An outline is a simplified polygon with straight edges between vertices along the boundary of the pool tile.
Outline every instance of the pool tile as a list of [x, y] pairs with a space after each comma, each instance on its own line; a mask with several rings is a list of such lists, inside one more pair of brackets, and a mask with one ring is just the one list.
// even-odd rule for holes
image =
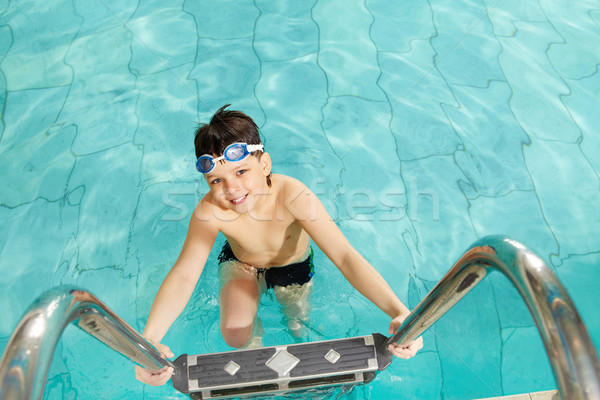
[[[60, 113], [60, 122], [68, 124], [77, 124], [78, 134], [73, 144], [73, 151], [77, 154], [89, 154], [107, 149], [131, 141], [138, 122], [135, 112], [135, 107], [138, 95], [135, 85], [135, 77], [128, 68], [131, 57], [130, 45], [131, 39], [121, 25], [104, 31], [101, 39], [96, 36], [86, 36], [79, 33], [73, 42], [66, 56], [66, 61], [74, 69], [74, 78], [67, 98]], [[114, 111], [117, 103], [119, 112]]]
[[[129, 67], [137, 74], [147, 74], [172, 69], [185, 64], [193, 64], [197, 41], [188, 39], [196, 36], [196, 25], [192, 16], [182, 13], [182, 5], [172, 1], [168, 5], [157, 1], [148, 1], [139, 5], [129, 21], [125, 22], [132, 35], [131, 49], [132, 57]], [[184, 20], [183, 16], [188, 16]]]
[[[413, 257], [419, 277], [428, 280], [439, 280], [447, 271], [456, 260], [477, 237], [468, 216], [468, 203], [456, 182], [464, 176], [451, 157], [432, 157], [411, 161], [402, 162], [402, 177], [407, 184], [408, 196], [408, 215], [416, 232], [416, 237], [411, 238], [414, 243]], [[441, 246], [445, 248], [443, 252], [431, 252], [423, 253], [423, 249], [433, 249]]]
[[142, 163], [140, 167], [140, 180], [146, 184], [153, 184], [159, 182], [205, 180], [195, 169], [195, 157], [193, 141], [196, 128], [198, 100], [196, 96], [196, 86], [194, 82], [185, 78], [191, 68], [191, 64], [170, 70], [139, 76], [136, 82], [136, 86], [139, 90], [139, 96], [136, 106], [136, 114], [139, 121], [133, 142], [143, 151]]
[[503, 76], [501, 68], [498, 64], [497, 57], [502, 52], [502, 48], [492, 33], [492, 25], [487, 17], [488, 9], [484, 4], [474, 0], [464, 0], [453, 3], [453, 7], [449, 7], [445, 1], [430, 1], [436, 33], [431, 40], [431, 44], [435, 52], [434, 62], [437, 70], [441, 73], [449, 84], [456, 84], [483, 87], [491, 80], [502, 80]]
[[[338, 184], [342, 163], [329, 144], [321, 126], [323, 117], [321, 106], [314, 108], [314, 104], [324, 105], [327, 101], [326, 80], [322, 70], [317, 66], [317, 55], [310, 55], [296, 59], [274, 62], [265, 62], [262, 66], [261, 77], [256, 86], [256, 97], [264, 113], [269, 116], [260, 130], [266, 140], [265, 145], [272, 158], [275, 173], [288, 174], [302, 181], [323, 199], [327, 199], [331, 188]], [[303, 82], [312, 82], [311, 86], [304, 86]]]
[[72, 2], [59, 2], [52, 6], [45, 3], [29, 2], [26, 13], [19, 12], [17, 8], [8, 7], [1, 17], [3, 21], [10, 20], [10, 31], [4, 26], [0, 38], [0, 55], [5, 46], [10, 46], [4, 58], [0, 57], [3, 74], [5, 75], [8, 90], [13, 91], [61, 86], [67, 85], [71, 83], [73, 76], [72, 68], [65, 62], [65, 55], [69, 49], [70, 44], [79, 29], [81, 18], [75, 14]]
[[260, 65], [252, 46], [252, 38], [246, 38], [227, 40], [218, 40], [202, 37], [198, 39], [195, 64], [188, 77], [195, 82], [198, 92], [199, 107], [209, 118], [219, 108], [226, 104], [233, 104], [232, 109], [242, 110], [251, 115], [258, 114], [252, 111], [257, 108], [254, 93], [256, 82], [260, 77]]
[[542, 208], [534, 191], [514, 191], [505, 195], [492, 197], [482, 196], [469, 200], [469, 212], [472, 223], [479, 237], [490, 235], [502, 234], [522, 242], [531, 249], [542, 254], [557, 253], [559, 249], [555, 236], [548, 225]]
[[201, 38], [226, 39], [234, 39], [249, 38], [253, 37], [256, 20], [260, 12], [255, 5], [254, 1], [250, 0], [226, 0], [217, 2], [204, 2], [188, 1], [184, 2], [183, 11], [192, 15], [196, 22], [196, 37]]
[[483, 3], [487, 6], [489, 11], [487, 16], [493, 25], [494, 29], [494, 35], [498, 37], [506, 37], [513, 36], [517, 28], [514, 24], [516, 21], [547, 22], [547, 19], [542, 8], [538, 2], [525, 2], [518, 0], [503, 0], [500, 8], [497, 0], [483, 0]]
[[502, 344], [498, 333], [500, 329], [499, 322], [496, 311], [497, 306], [492, 295], [490, 281], [484, 280], [470, 291], [458, 304], [447, 312], [436, 324], [435, 332], [436, 336], [435, 340], [440, 357], [444, 380], [443, 390], [444, 398], [476, 398], [493, 396], [502, 393], [502, 377], [500, 370], [502, 363], [501, 354]]
[[[528, 327], [515, 328], [514, 331], [502, 331], [502, 376], [503, 374], [502, 386], [504, 393], [512, 394], [535, 391], [545, 388], [550, 389], [555, 386], [554, 378], [552, 374], [548, 358], [541, 340], [539, 332], [535, 326]], [[515, 374], [510, 372], [516, 370], [523, 371], [523, 373]], [[522, 356], [527, 353], [527, 357]]]
[[[365, 396], [360, 398], [369, 399], [381, 399], [393, 397], [400, 398], [431, 399], [440, 398], [443, 383], [442, 374], [442, 366], [436, 353], [432, 352], [423, 352], [420, 357], [407, 360], [396, 359], [386, 370], [379, 373], [374, 383], [365, 387]], [[419, 370], [424, 372], [420, 374], [413, 374], [413, 370]]]
[[561, 264], [557, 268], [556, 274], [563, 284], [575, 305], [596, 347], [597, 352], [600, 345], [600, 319], [597, 318], [597, 312], [600, 307], [600, 296], [590, 294], [597, 292], [597, 283], [600, 282], [600, 252], [594, 252], [592, 253], [577, 255], [573, 255], [568, 258], [561, 260]]
[[[351, 183], [346, 186], [353, 188], [353, 193], [360, 192], [365, 196], [378, 197], [381, 192], [390, 194], [395, 201], [402, 202], [401, 198], [405, 197], [404, 185], [399, 174], [401, 167], [396, 150], [397, 145], [394, 136], [390, 134], [388, 127], [391, 117], [388, 103], [370, 101], [351, 96], [331, 97], [323, 110], [324, 120], [322, 127], [328, 141], [345, 166], [340, 175], [343, 181]], [[385, 160], [386, 168], [380, 168], [372, 163], [373, 158]]]
[[118, 2], [114, 1], [88, 2], [86, 3], [73, 2], [75, 13], [83, 22], [80, 27], [78, 34], [79, 37], [96, 36], [99, 32], [102, 33], [106, 30], [123, 29], [125, 22], [129, 20], [136, 10], [139, 5], [139, 1], [135, 0], [122, 0]]
[[411, 52], [402, 54], [384, 53], [379, 54], [380, 63], [383, 73], [378, 83], [388, 95], [392, 110], [391, 130], [397, 138], [398, 146], [398, 154], [401, 160], [411, 160], [428, 156], [453, 154], [459, 146], [460, 142], [439, 103], [456, 104], [451, 91], [437, 70], [423, 68], [424, 63], [431, 59], [433, 52], [427, 40], [414, 41]]
[[[63, 127], [55, 125], [56, 117], [68, 93], [67, 87], [45, 89], [10, 92], [7, 97], [5, 122], [6, 127], [0, 143], [0, 168], [3, 172], [2, 182], [4, 186], [1, 203], [8, 206], [16, 206], [42, 197], [52, 201], [65, 196], [66, 184], [76, 159], [69, 148], [76, 136], [76, 130], [74, 126]], [[25, 118], [26, 110], [34, 106], [36, 110], [36, 118]]]
[[486, 88], [476, 88], [468, 86], [453, 85], [452, 89], [461, 107], [445, 106], [443, 107], [457, 134], [460, 138], [463, 148], [455, 152], [457, 163], [475, 189], [479, 196], [494, 196], [503, 195], [515, 190], [533, 190], [533, 186], [521, 152], [522, 144], [529, 141], [528, 136], [510, 115], [509, 101], [512, 94], [510, 86], [504, 82], [490, 82]]
[[339, 222], [340, 229], [351, 239], [351, 245], [361, 254], [382, 274], [389, 286], [394, 288], [395, 293], [407, 304], [409, 283], [415, 273], [413, 261], [409, 249], [402, 243], [397, 243], [392, 239], [398, 234], [398, 224], [385, 223], [380, 221], [381, 213], [374, 213], [373, 217], [375, 221], [371, 223], [358, 220], [344, 220]]
[[[562, 39], [556, 43], [552, 43], [547, 52], [548, 59], [562, 77], [576, 79], [591, 75], [597, 71], [597, 67], [600, 62], [600, 34], [598, 26], [590, 15], [589, 5], [585, 2], [557, 2], [542, 0], [540, 4], [548, 20]], [[569, 21], [579, 21], [575, 26]]]
[[[545, 52], [550, 42], [562, 40], [549, 23], [514, 22], [518, 29], [513, 37], [499, 37], [503, 50], [499, 57], [499, 61], [506, 79], [511, 87], [513, 94], [510, 101], [511, 109], [516, 119], [529, 136], [547, 140], [558, 140], [568, 142], [575, 142], [579, 136], [580, 132], [557, 94], [569, 93], [569, 89], [555, 71], [554, 67], [549, 63]], [[524, 90], [526, 83], [536, 81], [535, 90]], [[542, 75], [545, 79], [536, 79]]]
[[[55, 201], [40, 198], [31, 202], [13, 207], [0, 206], [0, 218], [3, 227], [0, 231], [0, 287], [2, 287], [0, 298], [3, 316], [0, 320], [0, 331], [11, 332], [18, 320], [33, 301], [43, 292], [61, 283], [57, 277], [60, 273], [61, 251], [72, 237], [77, 228], [75, 216], [71, 212], [74, 207]], [[31, 268], [32, 264], [39, 268]]]
[[274, 2], [267, 0], [255, 2], [261, 13], [256, 23], [254, 47], [261, 61], [276, 61], [289, 60], [311, 54], [315, 54], [319, 51], [318, 39], [319, 29], [312, 16], [312, 10], [315, 2]]
[[412, 41], [417, 40], [428, 39], [435, 35], [435, 27], [432, 21], [432, 11], [430, 5], [424, 0], [396, 3], [392, 8], [386, 0], [366, 0], [366, 6], [374, 19], [370, 31], [370, 35], [379, 52], [392, 52], [403, 53], [411, 51]]
[[[81, 269], [96, 269], [110, 267], [122, 269], [129, 241], [129, 225], [133, 217], [136, 206], [136, 202], [124, 202], [122, 198], [137, 198], [140, 192], [139, 181], [139, 171], [129, 169], [129, 163], [135, 160], [135, 164], [139, 164], [141, 160], [141, 152], [135, 147], [131, 145], [123, 145], [109, 150], [78, 158], [69, 180], [68, 191], [83, 186], [85, 190], [80, 205], [81, 213], [77, 222], [78, 228], [76, 235], [79, 254], [78, 263]], [[110, 165], [111, 174], [98, 174], [97, 171], [105, 170]]]
[[572, 92], [568, 95], [563, 97], [563, 101], [573, 119], [581, 131], [582, 136], [579, 145], [583, 154], [587, 160], [593, 167], [597, 175], [600, 175], [600, 157], [596, 156], [600, 153], [600, 138], [597, 134], [597, 127], [600, 126], [600, 115], [592, 110], [600, 93], [600, 72], [596, 71], [593, 75], [580, 79], [564, 79]]
[[141, 192], [129, 233], [131, 240], [128, 246], [127, 257], [127, 270], [139, 276], [136, 280], [137, 293], [136, 298], [139, 302], [144, 304], [143, 312], [148, 312], [155, 293], [177, 257], [179, 251], [178, 247], [165, 246], [161, 244], [171, 242], [175, 237], [179, 241], [186, 236], [188, 222], [195, 207], [200, 198], [196, 184], [184, 183], [164, 183], [149, 185]]
[[[524, 155], [526, 163], [532, 177], [544, 216], [552, 228], [560, 247], [558, 256], [564, 258], [571, 254], [583, 254], [596, 251], [600, 248], [600, 236], [592, 233], [600, 231], [600, 215], [586, 212], [592, 204], [600, 204], [600, 192], [591, 189], [587, 186], [588, 182], [598, 181], [597, 175], [581, 152], [580, 147], [576, 144], [535, 140], [529, 145], [524, 147]], [[570, 162], [560, 163], [560, 159], [566, 159]], [[578, 227], [574, 232], [570, 227], [574, 226]]]
[[[357, 3], [355, 7], [347, 7], [343, 0], [334, 0], [326, 2], [318, 2], [313, 10], [313, 16], [319, 27], [319, 65], [327, 75], [328, 86], [327, 91], [331, 96], [350, 95], [365, 98], [371, 100], [386, 100], [384, 93], [376, 83], [381, 72], [377, 60], [377, 50], [369, 36], [369, 30], [373, 20], [367, 8]], [[335, 14], [337, 19], [342, 19], [346, 22], [342, 25], [328, 16]]]
[[[0, 60], [4, 60], [6, 55], [12, 46], [14, 41], [13, 33], [11, 27], [6, 25], [0, 27]], [[5, 86], [6, 83], [4, 79], [2, 81], [3, 89], [6, 89]]]
[[507, 277], [500, 273], [495, 273], [489, 275], [493, 290], [492, 294], [494, 300], [497, 305], [497, 313], [501, 329], [510, 331], [515, 328], [522, 327], [534, 327], [534, 321], [523, 299], [520, 295], [517, 290]]

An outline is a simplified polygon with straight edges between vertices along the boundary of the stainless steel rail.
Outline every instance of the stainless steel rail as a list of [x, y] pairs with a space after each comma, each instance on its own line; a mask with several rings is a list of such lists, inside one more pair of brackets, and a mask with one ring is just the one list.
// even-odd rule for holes
[[62, 286], [50, 290], [38, 298], [29, 308], [15, 330], [6, 347], [0, 366], [0, 400], [19, 400], [42, 399], [50, 365], [57, 342], [68, 324], [73, 323], [139, 365], [151, 369], [160, 369], [164, 366], [173, 366], [169, 361], [162, 358], [159, 351], [155, 348], [104, 304], [90, 293], [72, 286]]
[[[600, 363], [588, 333], [570, 298], [554, 274], [539, 257], [518, 242], [502, 236], [488, 236], [475, 243], [412, 312], [394, 336], [382, 341], [378, 353], [385, 354], [386, 365], [379, 365], [383, 370], [391, 360], [386, 346], [390, 343], [406, 344], [418, 337], [486, 276], [487, 270], [498, 270], [508, 277], [520, 293], [528, 307], [539, 330], [554, 373], [559, 391], [563, 399], [600, 399]], [[20, 400], [41, 399], [54, 349], [64, 329], [69, 323], [73, 323], [141, 366], [151, 369], [173, 366], [171, 362], [161, 358], [160, 353], [139, 334], [94, 296], [87, 292], [74, 287], [59, 287], [46, 292], [28, 309], [8, 343], [0, 365], [0, 400]]]
[[504, 236], [488, 236], [475, 243], [456, 263], [453, 267], [411, 313], [394, 336], [390, 337], [384, 344], [395, 343], [405, 344], [415, 339], [438, 319], [484, 278], [488, 269], [501, 271], [515, 286], [525, 302], [538, 328], [554, 373], [561, 399], [600, 399], [600, 365], [597, 354], [589, 335], [571, 299], [555, 275], [538, 256], [521, 244]]

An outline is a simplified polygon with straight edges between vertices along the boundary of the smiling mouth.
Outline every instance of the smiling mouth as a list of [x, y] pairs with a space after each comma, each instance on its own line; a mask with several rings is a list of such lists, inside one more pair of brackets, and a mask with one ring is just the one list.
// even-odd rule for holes
[[231, 203], [235, 205], [238, 205], [244, 202], [246, 199], [248, 195], [247, 193], [246, 195], [230, 200]]

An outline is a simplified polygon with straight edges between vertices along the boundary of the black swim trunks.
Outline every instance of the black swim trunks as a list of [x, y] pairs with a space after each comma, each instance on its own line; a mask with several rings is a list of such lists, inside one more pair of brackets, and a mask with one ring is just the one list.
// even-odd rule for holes
[[[256, 268], [257, 272], [257, 279], [264, 275], [266, 283], [268, 289], [278, 286], [284, 287], [294, 284], [302, 285], [310, 281], [314, 274], [313, 251], [311, 247], [309, 256], [303, 261], [286, 265], [286, 266], [266, 268]], [[218, 264], [228, 261], [239, 261], [233, 252], [228, 242], [226, 241], [218, 258]]]

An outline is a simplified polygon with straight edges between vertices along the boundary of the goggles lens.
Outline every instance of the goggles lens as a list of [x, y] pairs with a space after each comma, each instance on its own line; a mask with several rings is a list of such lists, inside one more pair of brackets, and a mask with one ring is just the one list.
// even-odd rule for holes
[[247, 150], [246, 146], [239, 145], [233, 144], [235, 145], [228, 146], [224, 152], [224, 157], [229, 161], [238, 161], [244, 158], [249, 154], [250, 154]]
[[196, 166], [198, 171], [204, 173], [208, 172], [214, 168], [215, 164], [212, 157], [202, 156], [197, 160]]
[[198, 171], [205, 174], [210, 172], [215, 166], [217, 161], [224, 159], [231, 162], [241, 161], [254, 151], [263, 150], [264, 146], [262, 144], [254, 145], [249, 145], [246, 143], [233, 143], [226, 148], [222, 156], [215, 158], [211, 155], [206, 154], [199, 157], [196, 163], [196, 167]]

